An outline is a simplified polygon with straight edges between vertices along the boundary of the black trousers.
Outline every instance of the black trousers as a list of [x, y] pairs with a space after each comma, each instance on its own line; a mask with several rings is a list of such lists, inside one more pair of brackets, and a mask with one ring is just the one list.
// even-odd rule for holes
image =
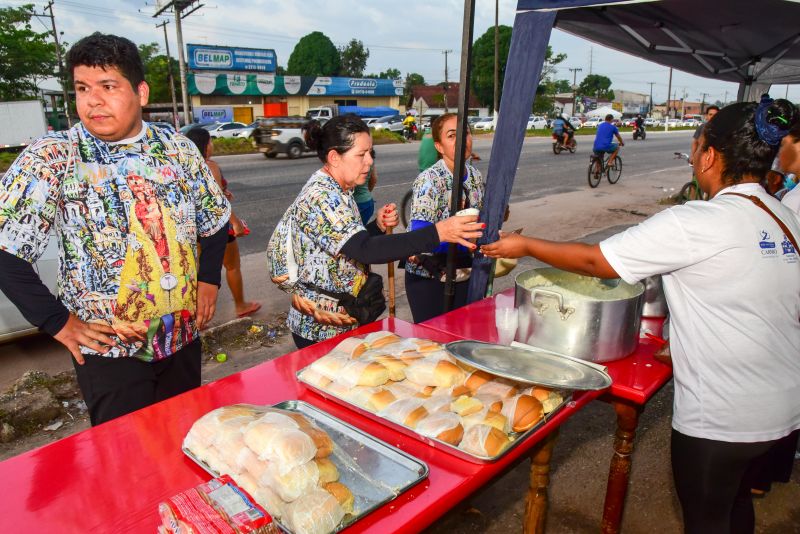
[[[445, 283], [438, 280], [419, 276], [405, 272], [405, 288], [414, 323], [421, 323], [444, 313]], [[467, 301], [469, 281], [455, 283], [455, 296], [453, 310], [466, 305]]]
[[197, 387], [201, 385], [201, 343], [198, 339], [166, 359], [155, 362], [145, 362], [134, 357], [112, 358], [95, 355], [84, 355], [85, 365], [80, 365], [73, 359], [78, 382], [89, 411], [91, 424], [95, 426]]
[[766, 452], [779, 440], [753, 443], [734, 443], [691, 437], [673, 430], [671, 438], [671, 459], [676, 490], [683, 512], [685, 534], [710, 534], [753, 533], [755, 521], [751, 492], [756, 476], [758, 458]]

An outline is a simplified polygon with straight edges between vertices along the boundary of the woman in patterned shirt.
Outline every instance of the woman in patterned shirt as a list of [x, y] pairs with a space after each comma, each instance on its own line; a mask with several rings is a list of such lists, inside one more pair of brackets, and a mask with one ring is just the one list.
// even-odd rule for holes
[[357, 327], [357, 321], [347, 314], [337, 300], [323, 293], [347, 293], [357, 297], [368, 277], [370, 264], [395, 261], [434, 247], [442, 241], [473, 247], [468, 240], [480, 237], [482, 227], [475, 216], [455, 217], [413, 232], [384, 236], [386, 229], [397, 225], [398, 217], [394, 204], [385, 205], [378, 210], [375, 220], [364, 227], [353, 194], [353, 189], [367, 180], [373, 161], [371, 154], [372, 142], [368, 126], [355, 115], [336, 116], [321, 127], [316, 121], [309, 124], [305, 136], [307, 145], [317, 153], [324, 166], [314, 173], [286, 212], [273, 233], [267, 248], [271, 279], [292, 295], [292, 304], [287, 321], [297, 346], [301, 348]]
[[[410, 231], [417, 231], [449, 219], [455, 159], [455, 150], [457, 123], [457, 114], [447, 112], [436, 119], [431, 128], [435, 147], [439, 154], [439, 160], [418, 175], [413, 185]], [[405, 285], [409, 303], [415, 323], [422, 322], [444, 313], [444, 274], [448, 244], [438, 243], [421, 254], [410, 258], [406, 265]], [[463, 197], [459, 209], [470, 208], [481, 209], [484, 192], [484, 181], [479, 171], [468, 162], [466, 166], [466, 173], [463, 179]], [[466, 305], [468, 286], [468, 271], [475, 245], [458, 246], [457, 260], [458, 274], [456, 278], [454, 308]], [[468, 133], [466, 140], [466, 154], [472, 154], [472, 136]]]

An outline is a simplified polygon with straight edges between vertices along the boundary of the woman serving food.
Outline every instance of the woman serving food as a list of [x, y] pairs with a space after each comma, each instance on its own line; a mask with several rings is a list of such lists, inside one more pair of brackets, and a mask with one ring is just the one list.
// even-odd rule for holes
[[739, 532], [753, 531], [754, 521], [749, 474], [752, 463], [800, 425], [800, 256], [790, 234], [800, 237], [800, 217], [771, 196], [758, 184], [769, 170], [783, 137], [800, 122], [798, 110], [787, 100], [765, 100], [761, 104], [741, 103], [725, 107], [706, 126], [693, 156], [698, 182], [711, 201], [694, 201], [662, 211], [638, 225], [595, 245], [555, 242], [508, 234], [481, 249], [489, 257], [533, 256], [556, 267], [590, 276], [618, 278], [630, 283], [661, 273], [671, 315], [670, 340], [675, 381], [672, 445], [673, 474], [687, 533], [730, 532], [734, 524]]
[[[468, 240], [478, 238], [484, 225], [476, 222], [477, 216], [454, 217], [414, 232], [384, 236], [386, 229], [397, 225], [398, 217], [394, 204], [385, 205], [378, 210], [375, 220], [364, 227], [353, 194], [354, 187], [366, 181], [373, 163], [371, 154], [372, 142], [368, 126], [355, 115], [334, 117], [323, 126], [312, 121], [305, 133], [307, 145], [316, 152], [323, 164], [322, 168], [313, 174], [278, 224], [269, 242], [268, 257], [272, 280], [292, 295], [292, 305], [287, 322], [299, 349], [354, 328], [359, 321], [344, 307], [347, 302], [352, 310], [366, 304], [382, 303], [382, 285], [369, 271], [369, 264], [395, 261], [434, 247], [443, 241], [473, 247]], [[364, 316], [374, 319], [375, 308]]]

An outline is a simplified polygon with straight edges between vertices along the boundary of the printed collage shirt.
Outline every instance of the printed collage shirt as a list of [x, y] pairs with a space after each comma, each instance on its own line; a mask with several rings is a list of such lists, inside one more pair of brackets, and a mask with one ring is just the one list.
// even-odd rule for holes
[[[194, 320], [197, 295], [197, 238], [212, 235], [222, 228], [230, 216], [230, 207], [193, 143], [182, 135], [143, 123], [143, 132], [135, 138], [118, 143], [108, 143], [93, 137], [80, 123], [67, 132], [54, 133], [36, 141], [23, 152], [0, 181], [0, 248], [33, 264], [45, 250], [50, 234], [54, 234], [59, 246], [58, 297], [68, 310], [83, 321], [109, 324], [130, 343], [117, 338], [117, 345], [104, 356], [115, 357], [133, 356], [149, 362], [166, 358], [199, 337]], [[95, 353], [90, 349], [80, 347], [85, 354]]]
[[[425, 221], [433, 224], [449, 218], [453, 179], [453, 175], [443, 160], [439, 159], [436, 163], [418, 175], [413, 184], [413, 191], [410, 221]], [[475, 167], [468, 163], [466, 167], [467, 171], [467, 178], [463, 182], [462, 198], [466, 199], [466, 206], [473, 208], [481, 209], [484, 195], [485, 184], [481, 174]], [[406, 262], [406, 272], [426, 278], [432, 278], [431, 274], [420, 266], [411, 262]]]
[[[283, 289], [312, 300], [325, 310], [346, 313], [332, 298], [320, 294], [306, 285], [311, 284], [327, 291], [357, 295], [367, 278], [368, 267], [339, 253], [344, 244], [355, 234], [366, 230], [362, 223], [352, 191], [344, 191], [333, 178], [319, 169], [309, 180], [276, 227], [268, 247], [268, 259], [271, 278], [291, 274], [298, 279], [281, 285]], [[322, 325], [314, 321], [313, 317], [303, 314], [292, 308], [288, 314], [287, 324], [292, 332], [306, 339], [317, 341], [327, 339], [353, 328]], [[292, 268], [292, 264], [296, 265], [296, 272]]]

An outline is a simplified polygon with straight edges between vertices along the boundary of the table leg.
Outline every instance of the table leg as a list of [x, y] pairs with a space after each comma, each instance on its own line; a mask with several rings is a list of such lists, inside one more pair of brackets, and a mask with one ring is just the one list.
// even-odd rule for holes
[[640, 414], [644, 406], [621, 401], [613, 401], [612, 403], [617, 414], [617, 429], [614, 444], [614, 453], [611, 461], [606, 493], [601, 529], [602, 534], [615, 534], [619, 532], [629, 480], [632, 460], [633, 444]]
[[523, 534], [539, 534], [544, 533], [546, 516], [548, 503], [547, 490], [550, 478], [550, 461], [558, 433], [558, 428], [544, 438], [533, 450], [531, 454], [531, 467], [529, 489], [526, 498], [526, 507], [523, 528]]

